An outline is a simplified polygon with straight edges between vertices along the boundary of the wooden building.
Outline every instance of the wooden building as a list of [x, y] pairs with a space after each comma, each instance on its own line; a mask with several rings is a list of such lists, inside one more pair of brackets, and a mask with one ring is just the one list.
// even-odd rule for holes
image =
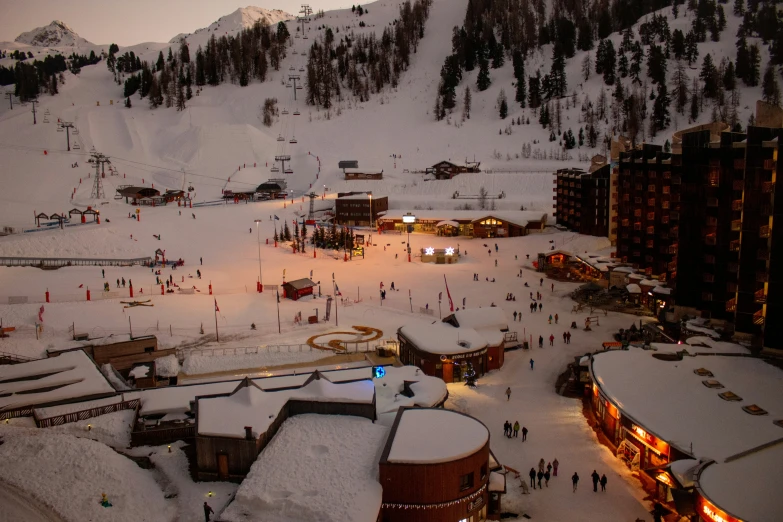
[[284, 297], [295, 301], [299, 299], [313, 294], [313, 289], [317, 284], [307, 278], [306, 278], [296, 280], [283, 283], [283, 295]]
[[379, 172], [375, 172], [371, 173], [365, 172], [345, 172], [344, 177], [345, 180], [383, 180], [383, 171]]
[[125, 377], [133, 366], [138, 363], [148, 363], [162, 357], [176, 354], [176, 349], [159, 349], [157, 337], [153, 335], [130, 338], [111, 343], [101, 344], [90, 344], [77, 348], [72, 348], [64, 350], [47, 350], [47, 357], [55, 357], [67, 351], [81, 350], [88, 354], [99, 366], [108, 363]]
[[563, 225], [572, 230], [581, 234], [597, 236], [608, 236], [610, 219], [610, 198], [611, 166], [607, 164], [589, 173], [583, 171], [579, 169], [561, 169], [556, 172], [556, 216], [558, 224]]
[[384, 214], [388, 209], [388, 197], [384, 196], [374, 196], [370, 193], [361, 193], [340, 197], [335, 200], [335, 222], [340, 225], [357, 226], [370, 226], [377, 223], [379, 216]]
[[[491, 472], [489, 441], [489, 431], [479, 420], [451, 410], [403, 407], [399, 409], [379, 462], [379, 478], [383, 491], [380, 521], [386, 522], [440, 522], [500, 520], [501, 508], [500, 496], [505, 492], [505, 476]], [[459, 436], [449, 437], [457, 432]]]
[[407, 213], [415, 216], [412, 232], [452, 236], [464, 236], [476, 238], [517, 237], [540, 232], [544, 230], [547, 224], [547, 214], [535, 211], [494, 211], [496, 212], [461, 210], [418, 210], [407, 212], [394, 209], [377, 220], [379, 231], [398, 231], [406, 234], [408, 225], [402, 221]]
[[160, 196], [160, 192], [157, 189], [146, 187], [128, 186], [122, 187], [123, 186], [117, 188], [117, 193], [121, 198], [125, 198], [125, 202], [134, 205], [140, 204], [141, 200], [144, 198], [150, 198], [150, 202], [154, 198]]
[[434, 175], [436, 179], [441, 180], [451, 179], [455, 176], [462, 173], [476, 173], [480, 172], [480, 162], [467, 163], [463, 166], [457, 165], [448, 161], [442, 161], [425, 170], [425, 174], [430, 174]]
[[195, 407], [196, 419], [196, 445], [198, 476], [201, 480], [229, 480], [240, 481], [248, 472], [260, 453], [273, 438], [284, 421], [291, 416], [303, 414], [348, 415], [363, 417], [373, 421], [376, 419], [375, 388], [371, 380], [337, 384], [331, 382], [317, 370], [308, 379], [303, 386], [290, 390], [267, 392], [246, 377], [231, 393], [196, 397]]

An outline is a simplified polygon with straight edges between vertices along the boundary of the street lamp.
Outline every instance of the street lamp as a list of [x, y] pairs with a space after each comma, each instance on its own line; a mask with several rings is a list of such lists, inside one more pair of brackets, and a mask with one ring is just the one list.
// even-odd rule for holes
[[373, 221], [372, 202], [372, 194], [368, 194], [369, 198], [370, 219], [370, 227], [371, 229], [373, 225]]
[[259, 293], [263, 293], [262, 272], [261, 257], [260, 238], [260, 234], [259, 223], [262, 221], [259, 219], [255, 219], [254, 221], [256, 225], [257, 231], [258, 252], [259, 270], [259, 284], [258, 289]]
[[402, 222], [406, 225], [407, 229], [407, 233], [408, 237], [407, 244], [408, 262], [411, 262], [410, 234], [416, 221], [416, 217], [409, 212], [402, 217]]

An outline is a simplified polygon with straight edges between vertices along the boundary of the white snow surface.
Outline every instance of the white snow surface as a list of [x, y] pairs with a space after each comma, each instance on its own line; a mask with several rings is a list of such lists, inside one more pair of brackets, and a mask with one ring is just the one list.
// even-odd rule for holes
[[121, 394], [113, 397], [60, 405], [41, 408], [37, 408], [33, 411], [39, 419], [42, 419], [90, 409], [122, 402], [123, 398]]
[[[174, 506], [165, 500], [162, 492], [150, 472], [143, 470], [133, 462], [101, 443], [86, 439], [39, 430], [39, 433], [21, 433], [3, 432], [4, 444], [0, 445], [0, 455], [3, 465], [0, 469], [0, 480], [10, 483], [24, 491], [40, 503], [48, 505], [66, 521], [79, 522], [90, 520], [102, 520], [121, 522], [168, 522], [174, 520]], [[106, 493], [113, 507], [105, 508], [100, 505], [101, 493]]]
[[[114, 393], [114, 389], [86, 354], [82, 350], [68, 352], [56, 357], [13, 365], [0, 366], [0, 409], [9, 409], [101, 394]], [[35, 391], [55, 386], [59, 387], [46, 391]], [[35, 376], [51, 374], [40, 378]], [[24, 379], [9, 382], [13, 379]]]
[[237, 491], [236, 498], [221, 515], [221, 519], [231, 522], [374, 522], [380, 509], [382, 494], [381, 486], [378, 482], [378, 461], [380, 452], [388, 433], [387, 428], [362, 418], [345, 416], [299, 415], [285, 421], [275, 437], [259, 456]]
[[228, 357], [221, 357], [198, 354], [186, 354], [182, 367], [182, 373], [190, 375], [255, 368], [263, 368], [288, 364], [310, 362], [330, 356], [333, 353], [320, 350], [296, 351], [289, 352], [285, 351], [276, 351], [259, 349], [258, 353], [239, 355]]
[[672, 473], [682, 486], [686, 488], [693, 486], [695, 468], [699, 465], [699, 461], [692, 459], [681, 459], [671, 463], [669, 467]]
[[[154, 257], [154, 250], [145, 252], [138, 244], [119, 237], [118, 232], [98, 225], [85, 225], [74, 230], [62, 231], [57, 229], [33, 233], [3, 237], [0, 243], [0, 256], [17, 257], [74, 258], [94, 258], [127, 259], [143, 257]], [[94, 285], [94, 290], [98, 290], [100, 286]]]
[[151, 367], [148, 365], [140, 365], [132, 369], [129, 373], [131, 376], [137, 379], [147, 377], [151, 371]]
[[499, 307], [482, 307], [480, 308], [473, 308], [461, 309], [454, 313], [460, 328], [489, 329], [506, 330], [509, 328], [508, 321], [504, 310]]
[[316, 379], [300, 389], [271, 392], [266, 392], [253, 385], [243, 386], [230, 396], [199, 399], [197, 431], [199, 435], [241, 438], [245, 437], [245, 426], [252, 426], [254, 438], [266, 432], [270, 424], [274, 421], [285, 404], [292, 399], [297, 399], [321, 402], [328, 401], [358, 403], [372, 403], [375, 389], [371, 380], [351, 383], [335, 384], [323, 379]]
[[75, 47], [93, 45], [92, 43], [81, 37], [65, 23], [58, 20], [53, 20], [49, 25], [36, 28], [31, 31], [21, 33], [14, 41], [18, 43], [42, 47]]
[[[782, 430], [771, 422], [783, 417], [783, 371], [758, 359], [718, 355], [686, 357], [681, 361], [665, 361], [654, 358], [649, 351], [632, 349], [595, 353], [592, 359], [592, 373], [604, 394], [647, 431], [686, 452], [692, 448], [694, 457], [721, 460], [780, 438]], [[707, 368], [725, 388], [712, 390], [701, 383], [706, 379], [695, 374], [694, 369]], [[756, 416], [746, 413], [741, 407], [755, 404], [768, 411], [769, 415]], [[717, 394], [730, 390], [742, 398], [739, 402], [722, 400]]]
[[449, 355], [477, 351], [487, 346], [486, 340], [475, 330], [471, 328], [455, 328], [449, 324], [436, 321], [432, 324], [420, 323], [407, 324], [401, 328], [400, 332], [413, 342], [420, 349], [429, 353]]
[[250, 28], [258, 21], [263, 25], [273, 25], [281, 21], [292, 20], [295, 16], [278, 9], [270, 10], [253, 6], [247, 6], [222, 17], [207, 27], [198, 29], [193, 34], [180, 34], [172, 38], [169, 43], [178, 45], [184, 37], [191, 48], [190, 52], [194, 53], [196, 48], [200, 45], [204, 48], [210, 36], [214, 33], [216, 38], [229, 34], [234, 36], [243, 29]]
[[161, 377], [173, 377], [177, 376], [180, 370], [180, 365], [176, 355], [172, 354], [167, 356], [156, 359], [155, 362], [156, 374]]
[[468, 416], [444, 409], [406, 409], [401, 413], [402, 417], [397, 428], [388, 457], [388, 462], [397, 463], [430, 464], [454, 461], [474, 454], [487, 444], [489, 437], [488, 429], [480, 421]]

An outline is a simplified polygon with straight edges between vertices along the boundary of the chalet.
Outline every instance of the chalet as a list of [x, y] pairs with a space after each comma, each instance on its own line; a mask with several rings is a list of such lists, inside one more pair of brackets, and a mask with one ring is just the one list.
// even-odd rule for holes
[[347, 180], [383, 180], [383, 171], [379, 172], [375, 172], [371, 173], [367, 172], [345, 172], [344, 179]]
[[442, 180], [451, 179], [455, 176], [462, 173], [476, 173], [480, 172], [480, 162], [468, 163], [464, 166], [457, 165], [448, 161], [442, 161], [425, 170], [425, 174], [433, 174], [437, 180]]
[[307, 278], [300, 279], [283, 283], [284, 297], [295, 301], [301, 298], [313, 294], [313, 289], [317, 284]]
[[511, 237], [522, 236], [543, 231], [547, 223], [547, 214], [539, 211], [495, 211], [491, 213], [484, 210], [475, 211], [467, 210], [417, 210], [409, 211], [396, 209], [388, 212], [378, 218], [378, 227], [381, 231], [398, 231], [406, 234], [408, 225], [402, 221], [408, 215], [415, 215], [412, 232], [421, 233], [430, 233], [446, 236], [464, 236], [478, 238]]
[[140, 204], [140, 201], [145, 198], [150, 198], [150, 205], [153, 198], [160, 196], [160, 192], [156, 189], [147, 187], [126, 186], [117, 188], [117, 193], [121, 198], [125, 198], [125, 202], [133, 205]]

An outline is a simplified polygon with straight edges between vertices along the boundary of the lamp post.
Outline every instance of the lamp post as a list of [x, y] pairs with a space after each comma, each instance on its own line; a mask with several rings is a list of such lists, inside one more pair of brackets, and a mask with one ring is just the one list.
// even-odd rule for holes
[[407, 244], [408, 262], [411, 262], [410, 234], [416, 221], [416, 217], [409, 212], [401, 218], [406, 226], [407, 230]]
[[258, 254], [259, 268], [259, 287], [258, 289], [259, 293], [263, 293], [262, 272], [261, 258], [260, 239], [260, 233], [259, 224], [262, 220], [256, 219], [254, 221], [256, 225], [257, 231]]
[[368, 194], [369, 198], [370, 221], [370, 228], [374, 227], [373, 226], [373, 221], [372, 202], [372, 194]]

